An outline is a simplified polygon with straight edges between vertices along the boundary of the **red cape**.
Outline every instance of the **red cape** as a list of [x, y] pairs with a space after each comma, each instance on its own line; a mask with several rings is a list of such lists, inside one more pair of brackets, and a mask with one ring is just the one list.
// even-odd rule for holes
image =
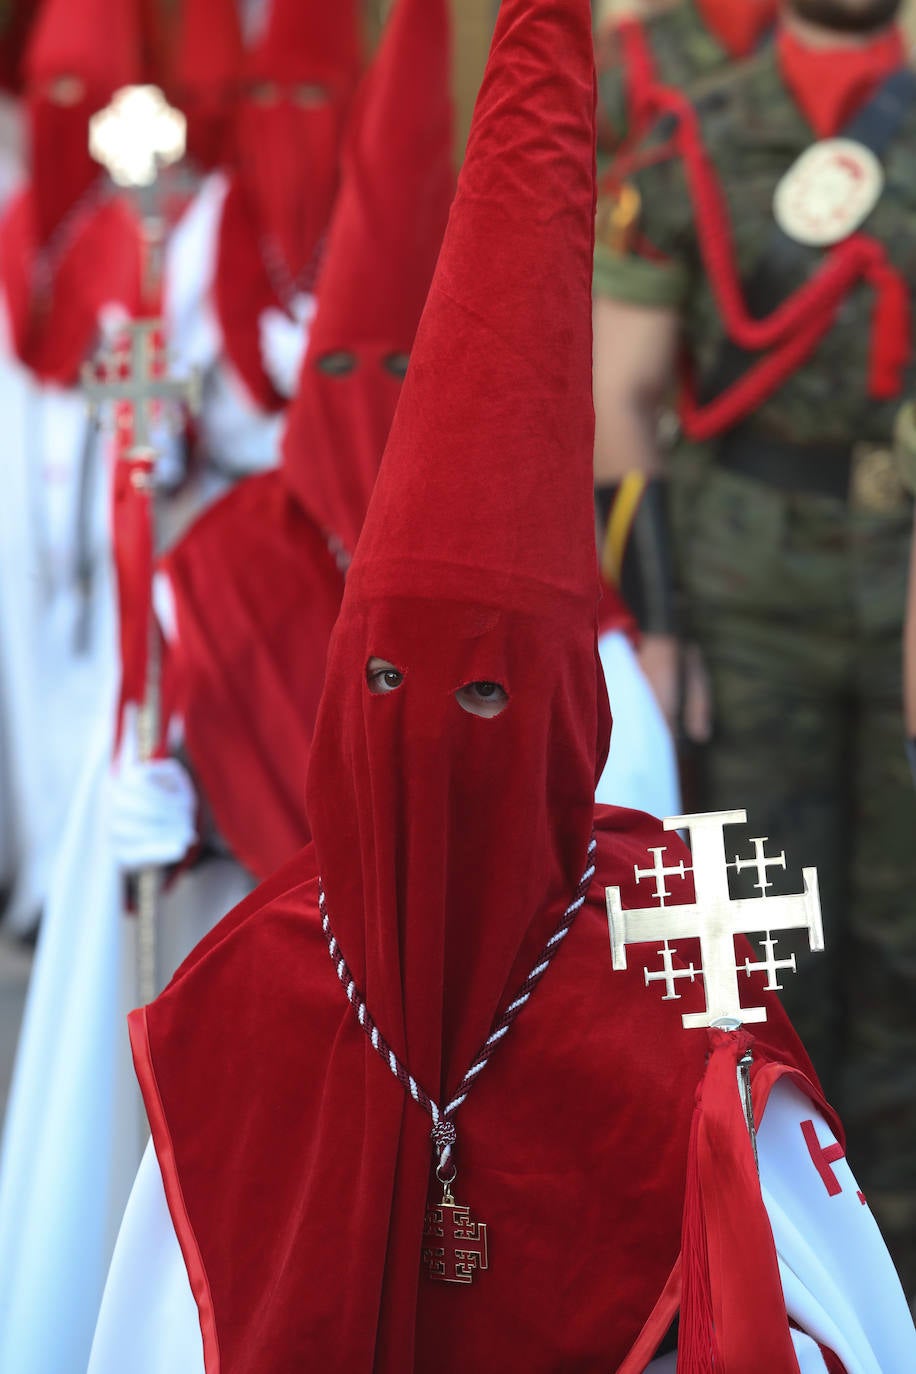
[[[353, 1374], [506, 1369], [536, 1374], [617, 1368], [653, 1308], [678, 1257], [686, 1159], [695, 1088], [704, 1073], [706, 1035], [681, 1030], [680, 1012], [700, 1008], [698, 988], [670, 1006], [645, 989], [639, 951], [632, 951], [628, 973], [611, 972], [604, 887], [620, 885], [625, 907], [645, 904], [632, 873], [652, 842], [676, 849], [679, 841], [642, 813], [598, 809], [598, 869], [587, 903], [545, 979], [459, 1112], [459, 1196], [489, 1228], [490, 1267], [467, 1289], [431, 1283], [420, 1271], [421, 1232], [430, 1185], [429, 1122], [375, 1055], [335, 976], [319, 921], [314, 850], [306, 849], [226, 918], [195, 951], [157, 1002], [131, 1016], [132, 1045], [171, 1211], [200, 1312], [207, 1374], [259, 1374], [311, 1369]], [[757, 1107], [780, 1074], [789, 1073], [818, 1101], [813, 1069], [779, 1007], [752, 978], [748, 996], [769, 1006], [770, 1020], [756, 1032]], [[505, 1000], [528, 972], [517, 966]], [[690, 900], [690, 880], [673, 899]]]
[[122, 197], [113, 198], [87, 211], [75, 227], [73, 241], [55, 267], [52, 293], [44, 306], [36, 302], [34, 276], [36, 249], [32, 192], [28, 186], [13, 199], [0, 222], [0, 277], [9, 315], [13, 347], [21, 362], [43, 382], [71, 388], [79, 381], [80, 369], [99, 342], [99, 313], [105, 305], [121, 306], [130, 317], [139, 313], [142, 299], [143, 242], [137, 217]]
[[280, 471], [274, 471], [242, 481], [199, 519], [163, 562], [175, 593], [179, 644], [169, 652], [169, 698], [183, 717], [188, 754], [219, 831], [239, 861], [259, 878], [269, 875], [311, 838], [305, 811], [305, 778], [330, 636], [339, 610], [344, 582], [320, 532], [291, 495]]

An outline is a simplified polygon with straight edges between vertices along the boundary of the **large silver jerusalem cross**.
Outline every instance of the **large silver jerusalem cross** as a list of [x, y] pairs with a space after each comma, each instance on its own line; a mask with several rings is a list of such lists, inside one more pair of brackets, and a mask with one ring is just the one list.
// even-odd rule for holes
[[[785, 868], [785, 856], [766, 857], [766, 839], [753, 839], [754, 857], [727, 861], [724, 826], [746, 823], [746, 812], [738, 810], [665, 819], [664, 829], [690, 831], [693, 867], [682, 862], [665, 866], [666, 847], [652, 848], [653, 867], [635, 869], [637, 882], [654, 881], [656, 906], [637, 910], [623, 910], [619, 888], [607, 888], [606, 897], [614, 969], [627, 968], [626, 945], [661, 940], [662, 969], [644, 972], [647, 986], [656, 981], [665, 983], [665, 1000], [678, 1000], [678, 983], [702, 976], [705, 985], [706, 1011], [682, 1015], [684, 1028], [702, 1028], [722, 1022], [763, 1022], [768, 1018], [765, 1007], [741, 1007], [739, 995], [739, 973], [748, 976], [759, 969], [767, 974], [767, 990], [779, 989], [778, 974], [784, 968], [795, 969], [795, 959], [777, 960], [774, 932], [806, 928], [811, 951], [823, 951], [824, 941], [816, 869], [803, 869], [804, 892], [795, 896], [768, 897], [770, 868]], [[759, 898], [731, 899], [728, 883], [728, 870], [756, 869]], [[736, 964], [735, 935], [766, 930], [761, 961]], [[671, 895], [666, 885], [666, 878], [694, 873], [695, 900], [692, 904], [665, 905]], [[702, 968], [675, 966], [673, 940], [699, 938]]]

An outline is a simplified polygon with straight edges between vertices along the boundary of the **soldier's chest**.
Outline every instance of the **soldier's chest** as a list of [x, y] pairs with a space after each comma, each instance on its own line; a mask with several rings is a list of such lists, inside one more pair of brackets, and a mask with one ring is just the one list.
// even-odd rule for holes
[[[727, 136], [711, 137], [706, 145], [717, 176], [739, 274], [746, 280], [766, 253], [777, 230], [774, 204], [778, 187], [817, 141], [794, 109], [781, 109], [778, 102], [770, 119], [754, 118]], [[851, 232], [862, 232], [878, 240], [885, 247], [890, 260], [916, 290], [916, 164], [907, 152], [909, 140], [901, 133], [881, 160], [883, 180], [876, 204], [861, 224], [851, 220]], [[799, 246], [798, 250], [784, 255], [784, 268], [790, 283], [800, 284], [820, 268], [829, 249]], [[830, 166], [825, 162], [824, 186], [811, 188], [812, 202], [822, 204], [825, 214], [842, 189], [830, 183]]]

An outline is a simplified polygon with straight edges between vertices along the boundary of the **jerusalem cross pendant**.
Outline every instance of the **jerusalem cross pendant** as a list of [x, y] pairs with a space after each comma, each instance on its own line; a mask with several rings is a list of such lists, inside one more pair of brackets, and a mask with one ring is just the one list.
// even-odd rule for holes
[[456, 1203], [449, 1186], [445, 1184], [442, 1200], [427, 1207], [423, 1236], [422, 1261], [431, 1279], [441, 1282], [459, 1284], [472, 1284], [476, 1272], [488, 1269], [487, 1224], [471, 1220], [468, 1207]]

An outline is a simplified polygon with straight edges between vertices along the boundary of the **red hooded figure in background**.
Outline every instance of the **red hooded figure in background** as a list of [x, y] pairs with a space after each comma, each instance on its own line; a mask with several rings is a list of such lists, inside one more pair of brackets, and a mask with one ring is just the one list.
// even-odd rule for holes
[[[683, 1034], [677, 1014], [645, 997], [642, 975], [610, 972], [603, 888], [619, 884], [626, 906], [639, 904], [634, 872], [649, 845], [677, 845], [643, 814], [593, 807], [594, 786], [608, 747], [610, 715], [596, 648], [597, 575], [592, 522], [591, 282], [594, 210], [594, 70], [589, 0], [504, 0], [452, 214], [368, 516], [348, 576], [310, 758], [307, 802], [315, 842], [240, 906], [199, 946], [158, 1002], [131, 1017], [132, 1044], [172, 1218], [200, 1315], [207, 1374], [251, 1374], [305, 1367], [356, 1374], [509, 1369], [542, 1373], [615, 1367], [625, 1356], [676, 1267], [694, 1089], [703, 1077], [706, 1042]], [[438, 1284], [422, 1271], [425, 1251], [435, 1272], [434, 1212], [447, 1182], [489, 1232], [465, 1231], [474, 1283]], [[811, 1071], [777, 1006], [749, 979], [771, 1013], [756, 1056], [765, 1079]], [[789, 1342], [780, 1295], [776, 1331]]]
[[144, 247], [140, 219], [88, 154], [89, 122], [120, 87], [140, 79], [139, 25], [133, 0], [112, 7], [103, 0], [46, 0], [33, 28], [26, 58], [26, 106], [31, 143], [31, 175], [5, 208], [0, 224], [0, 403], [4, 424], [3, 501], [0, 516], [0, 726], [6, 739], [12, 816], [3, 829], [15, 842], [15, 891], [7, 916], [17, 930], [37, 920], [62, 826], [94, 721], [107, 704], [106, 691], [114, 654], [111, 630], [114, 614], [108, 575], [109, 549], [107, 438], [91, 426], [79, 387], [80, 373], [110, 323], [136, 315], [141, 307]]
[[228, 355], [254, 401], [264, 410], [277, 410], [286, 404], [263, 369], [259, 343], [259, 320], [265, 308], [279, 308], [294, 316], [299, 298], [314, 291], [332, 208], [339, 184], [341, 148], [348, 110], [363, 61], [357, 0], [272, 0], [265, 33], [247, 57], [235, 124], [237, 168], [223, 211], [216, 280], [216, 304]]
[[236, 0], [183, 0], [181, 24], [169, 80], [169, 96], [187, 118], [187, 156], [198, 171], [208, 172], [230, 164], [233, 153], [232, 125], [235, 103], [241, 87], [244, 58], [241, 24]]
[[263, 878], [310, 838], [305, 812], [305, 776], [330, 635], [343, 595], [344, 570], [352, 556], [401, 392], [403, 376], [443, 236], [453, 191], [449, 19], [445, 0], [400, 0], [355, 102], [342, 160], [342, 187], [331, 225], [308, 352], [287, 423], [280, 469], [242, 482], [199, 521], [165, 560], [177, 608], [177, 643], [171, 650], [176, 705], [182, 715], [188, 755], [222, 839], [248, 870]]
[[139, 18], [132, 2], [110, 6], [102, 0], [46, 0], [33, 30], [26, 56], [26, 97], [30, 135], [30, 181], [10, 207], [0, 227], [0, 266], [13, 346], [21, 361], [41, 380], [67, 386], [76, 384], [80, 368], [97, 341], [99, 312], [107, 304], [119, 305], [130, 314], [138, 307], [141, 278], [141, 240], [138, 222], [123, 199], [111, 196], [101, 167], [90, 157], [88, 139], [89, 118], [108, 103], [116, 90], [140, 80]]

